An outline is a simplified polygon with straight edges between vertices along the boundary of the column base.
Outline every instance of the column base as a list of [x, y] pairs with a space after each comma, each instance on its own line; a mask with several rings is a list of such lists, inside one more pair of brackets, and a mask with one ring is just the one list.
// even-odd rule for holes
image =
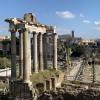
[[32, 85], [32, 82], [29, 80], [25, 80], [22, 82], [30, 85]]
[[[14, 82], [10, 82], [10, 96], [9, 96], [11, 98], [11, 100], [14, 100], [17, 99], [17, 100], [34, 100], [35, 95], [37, 95], [35, 91], [35, 88], [33, 88], [32, 84], [31, 84], [32, 82], [24, 83], [23, 81], [14, 81]], [[35, 95], [34, 95], [35, 94]]]

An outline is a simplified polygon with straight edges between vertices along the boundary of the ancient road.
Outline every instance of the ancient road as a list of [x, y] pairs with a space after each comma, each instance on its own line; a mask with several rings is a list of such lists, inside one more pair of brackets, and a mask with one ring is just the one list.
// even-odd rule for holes
[[77, 61], [76, 64], [76, 65], [70, 72], [67, 76], [67, 80], [73, 81], [74, 79], [75, 81], [75, 76], [76, 76], [81, 66], [82, 62], [80, 61], [81, 62]]

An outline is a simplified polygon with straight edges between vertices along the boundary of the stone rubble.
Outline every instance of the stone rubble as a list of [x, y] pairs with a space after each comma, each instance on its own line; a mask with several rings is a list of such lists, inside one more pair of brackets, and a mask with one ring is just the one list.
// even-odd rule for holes
[[39, 95], [38, 99], [36, 100], [100, 100], [100, 91], [98, 90], [89, 89], [87, 90], [81, 90], [75, 89], [73, 92], [73, 90], [69, 92], [69, 91], [66, 90], [68, 89], [59, 89], [61, 90], [52, 91], [48, 91], [50, 92], [46, 91]]

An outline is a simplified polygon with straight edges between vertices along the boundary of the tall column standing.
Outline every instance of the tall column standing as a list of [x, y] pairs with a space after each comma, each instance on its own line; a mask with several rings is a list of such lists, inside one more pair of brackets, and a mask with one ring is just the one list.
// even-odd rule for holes
[[21, 30], [19, 32], [19, 44], [20, 42], [19, 47], [19, 68], [20, 66], [19, 71], [19, 77], [22, 78], [23, 78], [23, 34]]
[[42, 33], [39, 33], [39, 70], [42, 71], [43, 71], [43, 44]]
[[33, 62], [34, 72], [37, 73], [38, 73], [38, 60], [37, 47], [37, 33], [35, 32], [33, 32]]
[[11, 77], [12, 79], [16, 79], [17, 75], [16, 70], [16, 31], [14, 30], [9, 31], [11, 32]]
[[47, 69], [47, 64], [48, 66], [47, 61], [47, 33], [44, 33], [43, 36], [43, 57], [44, 69]]
[[29, 68], [30, 72], [29, 70], [30, 74], [31, 75], [32, 75], [31, 70], [31, 42], [30, 35], [28, 35], [29, 41], [29, 47], [28, 48], [30, 53], [28, 54], [30, 54], [29, 57]]
[[29, 34], [27, 29], [24, 29], [23, 38], [23, 61], [24, 59], [23, 66], [24, 64], [23, 71], [23, 80], [25, 83], [29, 83], [30, 81], [30, 71], [29, 67], [30, 63], [29, 58], [30, 60], [30, 53], [31, 53], [29, 49], [29, 41], [28, 43], [29, 39]]
[[53, 35], [53, 67], [56, 71], [57, 69], [57, 34], [55, 32]]

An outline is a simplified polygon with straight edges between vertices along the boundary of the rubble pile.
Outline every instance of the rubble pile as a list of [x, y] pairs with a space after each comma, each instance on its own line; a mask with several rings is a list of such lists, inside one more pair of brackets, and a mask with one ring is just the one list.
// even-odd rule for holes
[[66, 90], [65, 90], [61, 89], [63, 90], [51, 91], [47, 92], [47, 91], [41, 94], [38, 98], [38, 100], [100, 100], [100, 91], [98, 90], [89, 89], [87, 90], [81, 90], [80, 92], [80, 90], [76, 92], [76, 89], [75, 91], [71, 91], [69, 92]]

